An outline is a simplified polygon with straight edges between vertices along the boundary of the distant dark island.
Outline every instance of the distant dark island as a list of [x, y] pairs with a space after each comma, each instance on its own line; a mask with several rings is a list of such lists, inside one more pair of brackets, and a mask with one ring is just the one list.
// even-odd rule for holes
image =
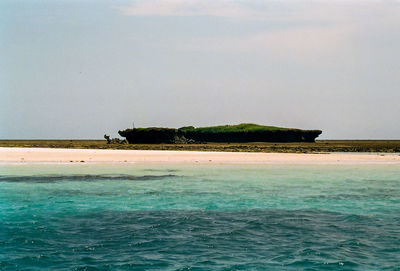
[[178, 144], [188, 144], [210, 142], [229, 143], [252, 142], [315, 142], [315, 139], [323, 132], [320, 130], [305, 130], [289, 128], [285, 128], [270, 126], [265, 126], [249, 123], [243, 123], [245, 124], [204, 127], [196, 128], [192, 126], [183, 127], [178, 129], [172, 128], [151, 127], [147, 128], [135, 128], [118, 131], [119, 135], [126, 138], [129, 144], [159, 144], [163, 143]]

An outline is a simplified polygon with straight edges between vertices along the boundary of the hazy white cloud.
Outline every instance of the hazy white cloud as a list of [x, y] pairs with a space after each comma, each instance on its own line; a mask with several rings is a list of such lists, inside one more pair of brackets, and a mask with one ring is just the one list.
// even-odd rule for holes
[[293, 19], [322, 19], [325, 21], [333, 19], [345, 18], [348, 13], [352, 11], [352, 8], [357, 8], [362, 13], [364, 8], [372, 5], [379, 9], [379, 5], [389, 5], [398, 6], [400, 0], [339, 0], [335, 1], [325, 0], [311, 0], [307, 1], [287, 0], [280, 0], [258, 1], [250, 0], [246, 1], [230, 0], [136, 0], [130, 5], [118, 7], [124, 15], [133, 16], [206, 16], [223, 17], [239, 19], [274, 19], [278, 20]]
[[144, 0], [146, 1], [140, 0], [135, 2], [131, 5], [118, 8], [126, 15], [137, 16], [211, 16], [224, 17], [245, 18], [261, 15], [258, 11], [238, 2], [229, 0]]
[[153, 46], [163, 46], [187, 51], [229, 53], [227, 54], [247, 53], [263, 57], [271, 57], [302, 60], [314, 59], [323, 56], [330, 56], [350, 54], [369, 36], [374, 40], [382, 40], [380, 36], [390, 36], [397, 35], [396, 27], [400, 26], [400, 5], [393, 0], [349, 1], [326, 1], [322, 0], [306, 1], [252, 1], [242, 2], [226, 0], [163, 0], [149, 0], [145, 1], [137, 1], [132, 5], [123, 9], [124, 13], [128, 15], [145, 16], [153, 15], [166, 16], [193, 16], [204, 15], [246, 19], [262, 19], [259, 25], [267, 26], [253, 31], [237, 33], [232, 32], [220, 33], [218, 35], [202, 36], [183, 35], [177, 39], [165, 42], [155, 41]]
[[283, 30], [268, 31], [236, 37], [220, 37], [191, 39], [178, 45], [178, 49], [193, 51], [206, 51], [222, 53], [246, 53], [261, 56], [272, 56], [282, 58], [294, 58], [301, 59], [335, 54], [339, 48], [349, 44], [356, 30], [354, 27], [346, 26], [330, 26], [328, 27], [305, 27], [291, 28]]

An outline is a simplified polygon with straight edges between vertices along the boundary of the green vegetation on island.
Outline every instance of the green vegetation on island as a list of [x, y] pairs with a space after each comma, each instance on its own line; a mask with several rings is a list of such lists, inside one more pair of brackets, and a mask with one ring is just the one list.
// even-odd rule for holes
[[213, 142], [228, 143], [251, 142], [314, 142], [316, 138], [323, 132], [320, 130], [305, 130], [289, 128], [284, 128], [272, 126], [265, 126], [248, 123], [243, 124], [205, 127], [196, 128], [192, 126], [188, 126], [177, 129], [169, 128], [152, 127], [146, 128], [135, 128], [118, 131], [119, 135], [126, 138], [129, 144], [150, 144], [173, 143], [196, 143]]
[[202, 127], [196, 128], [192, 126], [188, 126], [177, 129], [184, 132], [191, 131], [196, 131], [206, 133], [211, 133], [232, 132], [253, 132], [257, 131], [259, 132], [268, 131], [287, 130], [290, 128], [285, 128], [273, 126], [266, 126], [250, 123], [241, 123], [243, 124], [233, 125], [224, 125], [218, 126]]

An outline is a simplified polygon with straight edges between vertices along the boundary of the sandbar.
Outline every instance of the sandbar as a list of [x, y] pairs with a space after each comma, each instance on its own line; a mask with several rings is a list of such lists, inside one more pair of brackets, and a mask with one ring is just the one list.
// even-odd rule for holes
[[314, 153], [310, 154], [296, 153], [265, 153], [243, 152], [216, 152], [194, 151], [164, 151], [142, 150], [110, 150], [88, 149], [67, 149], [45, 148], [12, 148], [0, 147], [0, 163], [107, 163], [197, 163], [240, 164], [371, 164], [400, 164], [400, 154], [356, 153]]

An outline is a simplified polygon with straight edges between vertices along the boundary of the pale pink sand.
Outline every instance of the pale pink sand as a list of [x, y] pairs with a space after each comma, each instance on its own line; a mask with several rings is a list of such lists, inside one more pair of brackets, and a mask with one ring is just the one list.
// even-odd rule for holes
[[55, 163], [76, 162], [83, 162], [111, 163], [115, 162], [160, 163], [233, 163], [250, 164], [254, 163], [261, 164], [352, 164], [389, 163], [400, 164], [400, 156], [396, 154], [349, 153], [309, 154], [279, 153], [260, 153], [238, 152], [209, 152], [187, 151], [163, 151], [109, 150], [85, 149], [63, 149], [41, 148], [0, 148], [0, 162], [4, 163], [27, 162], [51, 162]]

